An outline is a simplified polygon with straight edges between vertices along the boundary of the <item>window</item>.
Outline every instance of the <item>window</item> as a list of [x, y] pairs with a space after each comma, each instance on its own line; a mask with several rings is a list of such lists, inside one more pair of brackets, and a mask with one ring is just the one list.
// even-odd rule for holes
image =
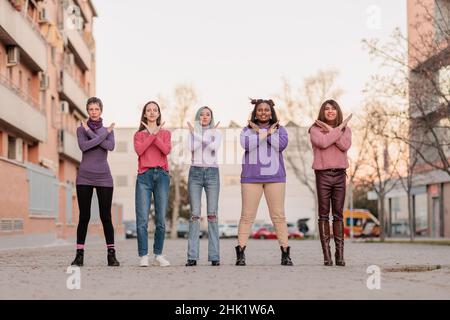
[[127, 178], [129, 177], [126, 176], [117, 176], [116, 179], [116, 186], [121, 187], [126, 187], [128, 184]]
[[450, 65], [447, 65], [447, 66], [440, 68], [438, 72], [438, 79], [440, 95], [439, 100], [440, 103], [444, 103], [446, 99], [450, 99]]
[[16, 160], [16, 138], [11, 136], [8, 136], [8, 159]]
[[51, 96], [51, 122], [53, 127], [56, 128], [58, 124], [57, 121], [56, 103], [55, 97], [53, 96]]
[[450, 1], [446, 0], [435, 0], [435, 10], [434, 14], [436, 18], [435, 21], [435, 28], [436, 30], [435, 41], [439, 43], [444, 39], [449, 36], [448, 31], [449, 33], [450, 17]]
[[427, 202], [428, 200], [427, 193], [418, 194], [413, 196], [413, 204], [415, 220], [415, 229], [416, 235], [421, 236], [428, 236], [428, 215]]
[[23, 161], [23, 140], [12, 136], [8, 136], [8, 150], [7, 155], [8, 159], [20, 161]]
[[116, 144], [116, 152], [122, 152], [126, 153], [128, 150], [128, 143], [125, 141], [118, 141]]
[[[353, 218], [353, 226], [357, 226], [359, 227], [363, 225], [363, 222], [361, 218]], [[351, 217], [347, 218], [346, 224], [347, 226], [351, 226], [351, 218], [349, 218]]]
[[31, 79], [29, 76], [27, 79], [26, 89], [25, 90], [26, 94], [30, 96], [32, 95], [31, 92]]
[[55, 64], [56, 48], [52, 46], [51, 49], [51, 61], [54, 66]]

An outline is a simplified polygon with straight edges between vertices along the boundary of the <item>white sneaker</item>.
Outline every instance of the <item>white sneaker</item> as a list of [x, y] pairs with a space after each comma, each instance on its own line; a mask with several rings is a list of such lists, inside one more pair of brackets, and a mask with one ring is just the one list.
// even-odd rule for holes
[[154, 262], [153, 260], [153, 265], [158, 266], [165, 267], [170, 265], [170, 262], [166, 260], [164, 256], [162, 255], [155, 255]]
[[142, 267], [148, 267], [149, 265], [149, 259], [148, 255], [146, 255], [141, 257], [140, 258], [140, 262], [139, 266]]

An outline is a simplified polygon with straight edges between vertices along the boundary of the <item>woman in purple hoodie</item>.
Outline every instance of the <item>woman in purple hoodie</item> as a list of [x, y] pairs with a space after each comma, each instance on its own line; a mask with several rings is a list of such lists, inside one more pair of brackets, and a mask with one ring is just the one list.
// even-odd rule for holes
[[98, 200], [101, 220], [103, 227], [107, 248], [107, 256], [108, 266], [120, 266], [116, 258], [114, 244], [114, 231], [111, 216], [111, 208], [113, 192], [113, 181], [107, 159], [108, 151], [113, 151], [115, 143], [113, 131], [114, 123], [107, 128], [103, 127], [101, 115], [103, 109], [103, 105], [100, 99], [95, 97], [90, 97], [86, 104], [86, 109], [89, 116], [87, 123], [83, 121], [81, 126], [77, 128], [77, 133], [78, 143], [82, 153], [82, 160], [77, 174], [76, 185], [78, 204], [80, 212], [77, 230], [77, 245], [76, 256], [71, 265], [82, 266], [84, 258], [84, 246], [90, 217], [90, 213], [93, 190], [95, 187]]
[[255, 99], [250, 101], [254, 106], [248, 126], [243, 129], [240, 136], [240, 142], [245, 151], [242, 164], [241, 183], [242, 209], [238, 232], [238, 244], [235, 248], [237, 257], [236, 265], [245, 265], [245, 250], [251, 227], [254, 222], [261, 197], [264, 192], [270, 215], [276, 232], [281, 251], [281, 265], [293, 265], [290, 255], [290, 248], [288, 244], [288, 232], [284, 209], [286, 174], [282, 153], [288, 143], [288, 134], [285, 128], [280, 125], [274, 108], [274, 104], [272, 100]]

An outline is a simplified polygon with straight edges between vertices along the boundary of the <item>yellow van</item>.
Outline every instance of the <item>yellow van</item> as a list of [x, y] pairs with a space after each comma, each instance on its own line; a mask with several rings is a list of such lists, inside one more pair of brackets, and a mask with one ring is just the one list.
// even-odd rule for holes
[[[353, 226], [353, 237], [375, 237], [379, 236], [380, 230], [380, 225], [379, 221], [369, 210], [363, 209], [353, 209], [352, 214], [351, 214], [350, 210], [344, 210], [343, 217], [344, 215], [344, 232], [345, 236], [350, 237], [351, 224]], [[351, 218], [353, 218], [353, 225], [351, 222]]]

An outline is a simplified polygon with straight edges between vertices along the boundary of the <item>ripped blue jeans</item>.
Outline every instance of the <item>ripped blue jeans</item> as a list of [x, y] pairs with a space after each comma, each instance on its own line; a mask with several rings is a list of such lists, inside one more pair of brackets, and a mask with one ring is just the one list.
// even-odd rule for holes
[[188, 260], [199, 260], [199, 245], [201, 206], [201, 198], [203, 189], [205, 189], [207, 204], [208, 238], [208, 261], [220, 261], [219, 239], [218, 222], [218, 204], [220, 185], [219, 169], [215, 167], [199, 167], [191, 166], [189, 171], [188, 184], [189, 197], [191, 212], [190, 211], [188, 246]]

